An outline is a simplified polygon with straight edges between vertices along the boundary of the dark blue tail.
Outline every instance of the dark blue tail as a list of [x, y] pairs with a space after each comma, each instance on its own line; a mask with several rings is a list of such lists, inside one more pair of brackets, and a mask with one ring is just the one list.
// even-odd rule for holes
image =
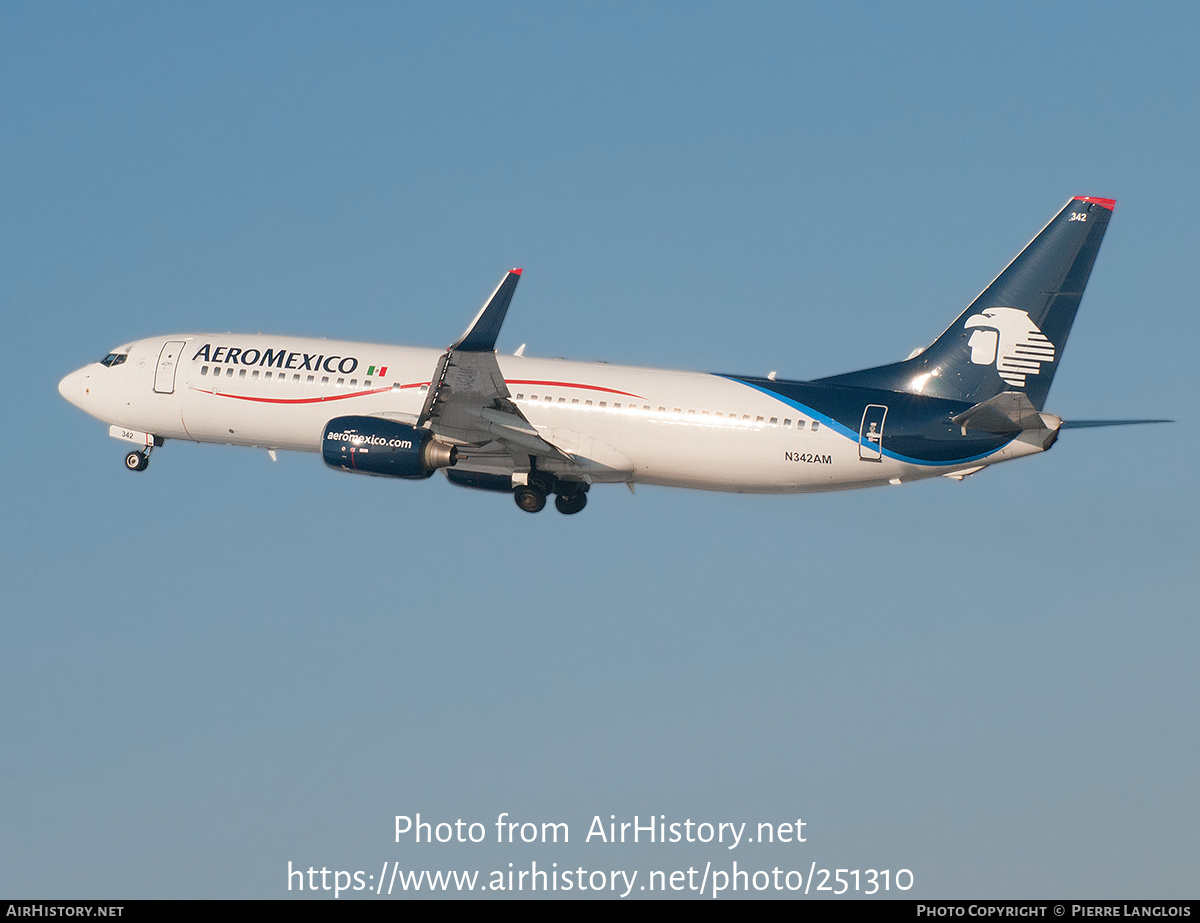
[[1116, 201], [1110, 199], [1078, 197], [1072, 199], [932, 345], [906, 361], [818, 380], [823, 384], [874, 388], [935, 396], [976, 404], [1005, 391], [1023, 391], [1039, 411], [1043, 406]]

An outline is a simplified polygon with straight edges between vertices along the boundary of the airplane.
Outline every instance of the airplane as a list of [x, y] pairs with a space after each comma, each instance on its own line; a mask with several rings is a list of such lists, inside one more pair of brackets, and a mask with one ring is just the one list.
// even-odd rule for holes
[[1170, 421], [1148, 420], [1064, 420], [1042, 409], [1116, 201], [1078, 195], [1064, 207], [931, 345], [896, 363], [809, 381], [663, 370], [561, 360], [498, 355], [494, 346], [523, 270], [508, 271], [459, 339], [445, 350], [263, 335], [183, 334], [136, 340], [61, 379], [58, 390], [68, 401], [110, 425], [110, 435], [137, 445], [124, 459], [128, 470], [145, 471], [152, 451], [170, 439], [259, 447], [321, 453], [328, 467], [351, 473], [420, 480], [440, 471], [457, 486], [512, 494], [519, 509], [538, 513], [552, 493], [560, 513], [582, 511], [592, 484], [660, 485], [735, 492], [794, 493], [886, 485], [939, 476], [960, 480], [993, 464], [1049, 450], [1063, 429]]

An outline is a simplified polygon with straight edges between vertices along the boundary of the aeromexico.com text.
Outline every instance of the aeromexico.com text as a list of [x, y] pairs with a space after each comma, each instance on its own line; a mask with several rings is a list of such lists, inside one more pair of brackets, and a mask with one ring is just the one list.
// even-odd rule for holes
[[355, 357], [328, 356], [281, 350], [216, 346], [206, 343], [193, 355], [193, 361], [200, 359], [211, 362], [248, 366], [273, 367], [281, 369], [320, 371], [332, 373], [351, 374], [358, 368], [359, 362]]
[[362, 445], [411, 449], [413, 445], [412, 441], [396, 438], [389, 439], [368, 434], [365, 435], [356, 431], [349, 431], [335, 432], [329, 431], [324, 438], [328, 441], [350, 442], [357, 447]]

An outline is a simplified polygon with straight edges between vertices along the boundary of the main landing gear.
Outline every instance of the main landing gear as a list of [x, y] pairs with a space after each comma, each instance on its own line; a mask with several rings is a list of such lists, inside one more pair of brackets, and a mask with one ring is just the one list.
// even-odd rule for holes
[[587, 501], [586, 491], [578, 490], [571, 493], [560, 493], [556, 495], [555, 502], [555, 507], [560, 513], [567, 514], [572, 514], [580, 512], [585, 506]]
[[546, 493], [534, 486], [523, 486], [516, 489], [514, 496], [515, 501], [520, 508], [526, 512], [533, 513], [541, 511], [546, 503]]
[[556, 492], [555, 507], [559, 512], [568, 515], [580, 512], [587, 503], [586, 485], [578, 482], [562, 481], [550, 482], [548, 478], [540, 477], [530, 477], [530, 482], [514, 490], [514, 499], [519, 508], [527, 512], [534, 513], [541, 511], [545, 507], [547, 495], [552, 492]]
[[149, 461], [149, 456], [152, 446], [143, 451], [133, 451], [127, 454], [125, 458], [125, 464], [127, 469], [131, 471], [143, 471], [148, 467]]

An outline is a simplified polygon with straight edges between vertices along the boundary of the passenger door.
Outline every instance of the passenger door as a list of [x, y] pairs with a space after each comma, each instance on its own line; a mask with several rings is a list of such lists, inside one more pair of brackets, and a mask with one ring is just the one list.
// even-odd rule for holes
[[884, 426], [888, 408], [884, 405], [877, 405], [871, 404], [865, 408], [860, 429], [859, 455], [860, 460], [876, 462], [882, 462], [882, 442]]
[[181, 352], [185, 345], [185, 341], [168, 341], [161, 350], [156, 371], [153, 390], [157, 393], [169, 394], [174, 392], [175, 376]]

